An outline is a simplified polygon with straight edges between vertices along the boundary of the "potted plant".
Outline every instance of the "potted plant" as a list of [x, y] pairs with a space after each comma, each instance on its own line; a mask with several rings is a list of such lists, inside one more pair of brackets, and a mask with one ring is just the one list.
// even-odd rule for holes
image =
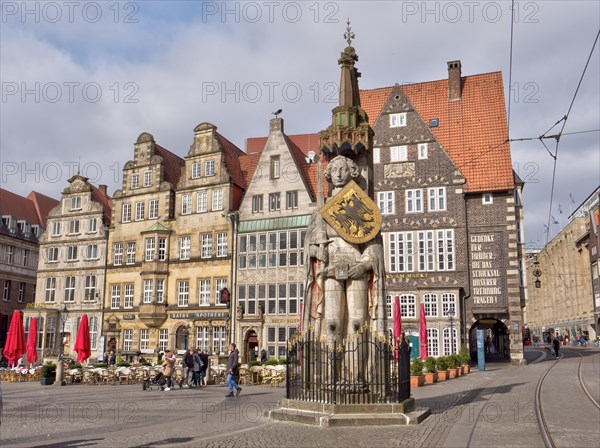
[[56, 371], [57, 365], [53, 363], [49, 363], [42, 366], [40, 372], [40, 385], [50, 385], [54, 383], [56, 378]]
[[436, 363], [437, 373], [437, 377], [438, 381], [445, 381], [449, 379], [448, 372], [448, 361], [447, 357], [443, 356], [437, 358]]
[[462, 347], [459, 354], [463, 371], [463, 374], [468, 374], [470, 371], [470, 363], [471, 359], [470, 354], [467, 348], [468, 347]]
[[425, 384], [434, 384], [437, 380], [437, 374], [436, 359], [430, 356], [425, 359], [424, 365], [425, 369]]
[[457, 356], [458, 355], [454, 354], [449, 356], [448, 357], [449, 370], [450, 378], [455, 378], [460, 375], [458, 371], [459, 371], [460, 367], [460, 361]]
[[411, 387], [421, 387], [424, 383], [424, 378], [423, 371], [424, 365], [423, 361], [418, 358], [414, 358], [411, 363], [410, 368], [411, 378], [410, 376]]

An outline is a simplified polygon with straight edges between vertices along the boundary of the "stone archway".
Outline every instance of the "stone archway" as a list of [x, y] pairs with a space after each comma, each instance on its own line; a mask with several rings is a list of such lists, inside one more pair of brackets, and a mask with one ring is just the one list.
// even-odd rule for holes
[[257, 360], [259, 356], [258, 353], [258, 344], [259, 346], [258, 335], [254, 329], [247, 330], [244, 340], [244, 362], [247, 363], [251, 361]]
[[509, 329], [503, 320], [492, 317], [485, 317], [477, 320], [472, 323], [468, 334], [471, 359], [477, 361], [478, 357], [477, 348], [477, 329], [484, 330], [486, 345], [485, 349], [486, 355], [486, 362], [491, 361], [510, 361], [510, 344]]

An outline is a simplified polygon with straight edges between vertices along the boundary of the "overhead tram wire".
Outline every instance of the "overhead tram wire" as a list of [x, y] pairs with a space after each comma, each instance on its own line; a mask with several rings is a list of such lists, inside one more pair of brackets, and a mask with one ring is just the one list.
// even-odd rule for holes
[[[551, 222], [551, 218], [555, 181], [556, 169], [558, 154], [560, 139], [580, 88], [587, 69], [597, 44], [600, 33], [600, 29], [596, 35], [596, 36], [589, 55], [580, 78], [572, 99], [567, 112], [565, 116], [556, 122], [547, 132], [538, 138], [554, 160], [553, 163], [553, 170], [548, 217], [547, 226], [550, 230]], [[558, 134], [554, 136], [556, 142], [554, 154], [552, 154], [543, 141], [543, 138], [546, 138], [546, 134], [557, 125], [561, 122], [562, 120], [562, 126]], [[550, 231], [546, 232], [546, 244], [548, 243]]]

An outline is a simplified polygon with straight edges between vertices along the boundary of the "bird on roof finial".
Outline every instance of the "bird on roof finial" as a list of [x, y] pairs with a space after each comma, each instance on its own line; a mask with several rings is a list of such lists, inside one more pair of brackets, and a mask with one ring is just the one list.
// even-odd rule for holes
[[278, 115], [282, 113], [282, 109], [279, 109], [271, 114], [275, 115], [275, 118], [278, 118]]
[[349, 47], [350, 45], [351, 47], [352, 40], [355, 39], [355, 35], [353, 31], [351, 30], [349, 18], [348, 18], [346, 31], [344, 34], [344, 38], [347, 42]]

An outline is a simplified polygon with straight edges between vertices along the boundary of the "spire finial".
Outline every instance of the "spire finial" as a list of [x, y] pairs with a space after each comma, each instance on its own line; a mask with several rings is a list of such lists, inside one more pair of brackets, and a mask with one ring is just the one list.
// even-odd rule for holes
[[344, 34], [344, 38], [347, 42], [349, 47], [350, 45], [351, 47], [352, 40], [355, 39], [355, 35], [354, 32], [352, 32], [349, 19], [348, 17], [346, 32]]

